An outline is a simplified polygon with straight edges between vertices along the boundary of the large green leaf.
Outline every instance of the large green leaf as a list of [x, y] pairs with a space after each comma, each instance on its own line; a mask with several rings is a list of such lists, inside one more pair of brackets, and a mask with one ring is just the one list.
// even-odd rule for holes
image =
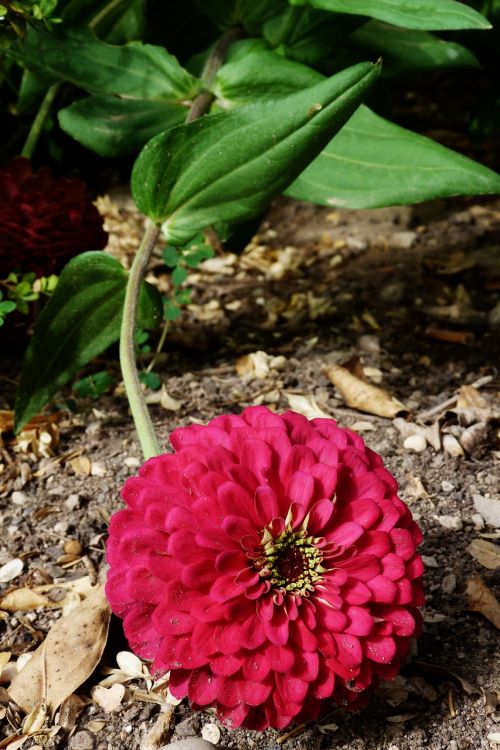
[[125, 98], [170, 101], [196, 96], [200, 88], [200, 83], [179, 65], [176, 59], [161, 47], [134, 42], [121, 46], [108, 44], [98, 39], [88, 28], [76, 28], [49, 32], [28, 27], [27, 36], [11, 48], [12, 54], [31, 70], [49, 79], [69, 81], [90, 93], [97, 94], [117, 95]]
[[416, 203], [421, 201], [457, 195], [491, 194], [500, 192], [500, 175], [481, 165], [429, 139], [398, 126], [373, 113], [366, 106], [362, 106], [322, 152], [286, 191], [287, 196], [324, 205], [352, 208], [369, 208]]
[[264, 21], [280, 11], [287, 4], [285, 0], [194, 0], [197, 7], [214, 23], [222, 29], [227, 29], [239, 25], [243, 26], [248, 33], [255, 33], [259, 31]]
[[162, 223], [167, 240], [172, 244], [185, 244], [198, 232], [218, 222], [234, 223], [253, 217], [263, 210], [271, 199], [285, 189], [323, 148], [353, 112], [378, 78], [379, 66], [363, 62], [302, 91], [274, 101], [251, 105], [227, 112], [211, 115], [189, 124], [178, 126], [156, 137], [146, 145], [137, 160], [132, 173], [132, 191], [139, 209], [158, 223]]
[[394, 25], [407, 28], [427, 30], [480, 29], [492, 28], [490, 22], [471, 7], [455, 0], [289, 0], [292, 5], [301, 5], [308, 4], [314, 7], [332, 12], [366, 16], [381, 20]]
[[371, 20], [351, 35], [352, 41], [375, 54], [381, 54], [384, 59], [384, 73], [396, 74], [421, 72], [438, 68], [473, 66], [480, 66], [476, 56], [461, 44], [440, 39], [430, 32], [418, 30], [404, 29], [377, 21]]
[[254, 102], [257, 99], [261, 101], [272, 100], [313, 85], [324, 79], [322, 75], [305, 65], [289, 60], [270, 50], [251, 51], [241, 58], [233, 62], [229, 62], [222, 66], [218, 72], [212, 90], [218, 100], [219, 105], [229, 108], [236, 105]]
[[338, 45], [343, 43], [354, 29], [364, 23], [364, 19], [351, 15], [333, 14], [310, 7], [295, 7], [286, 7], [282, 12], [271, 18], [264, 24], [262, 32], [265, 39], [272, 47], [280, 50], [289, 58], [304, 63], [312, 65], [319, 63], [330, 55]]
[[[16, 432], [48, 403], [55, 393], [74, 376], [76, 372], [119, 339], [120, 329], [127, 277], [127, 273], [116, 259], [102, 252], [88, 252], [74, 258], [63, 269], [57, 287], [39, 318], [25, 357], [15, 408], [15, 426]], [[161, 320], [162, 312], [161, 298], [156, 289], [146, 283], [141, 291], [139, 322], [140, 327], [153, 327]]]
[[101, 96], [90, 96], [76, 102], [72, 105], [59, 111], [58, 117], [61, 128], [86, 147], [105, 157], [115, 157], [130, 153], [137, 153], [147, 141], [167, 128], [181, 123], [186, 118], [186, 108], [179, 104], [153, 100], [135, 100]]

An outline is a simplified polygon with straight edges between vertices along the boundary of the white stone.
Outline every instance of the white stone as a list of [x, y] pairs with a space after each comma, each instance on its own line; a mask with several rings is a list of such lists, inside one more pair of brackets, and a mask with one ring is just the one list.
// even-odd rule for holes
[[488, 525], [496, 528], [500, 528], [500, 500], [496, 500], [492, 498], [487, 498], [477, 494], [473, 494], [472, 497], [475, 510], [479, 513], [486, 523]]
[[476, 513], [471, 516], [471, 519], [475, 529], [479, 531], [480, 530], [484, 529], [485, 525], [485, 523], [483, 517], [478, 513]]
[[411, 435], [405, 439], [403, 445], [406, 450], [411, 450], [418, 453], [425, 451], [427, 444], [426, 438], [420, 434]]
[[457, 583], [456, 575], [451, 573], [443, 577], [441, 584], [442, 591], [446, 594], [451, 594], [455, 591]]
[[446, 480], [445, 480], [441, 482], [441, 487], [443, 491], [447, 493], [452, 492], [455, 488], [455, 486], [450, 482]]
[[201, 738], [193, 737], [175, 741], [166, 745], [162, 745], [158, 750], [211, 750], [216, 747], [212, 743]]
[[21, 491], [13, 491], [11, 495], [11, 499], [14, 504], [17, 505], [22, 505], [26, 504], [29, 498], [28, 497], [26, 493]]
[[441, 526], [449, 530], [458, 531], [462, 529], [463, 525], [461, 517], [457, 515], [441, 515], [438, 517], [438, 521]]

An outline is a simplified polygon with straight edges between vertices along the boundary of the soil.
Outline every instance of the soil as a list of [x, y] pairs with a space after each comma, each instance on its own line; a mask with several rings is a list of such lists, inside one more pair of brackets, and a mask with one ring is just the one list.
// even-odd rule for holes
[[[484, 199], [435, 202], [416, 207], [363, 211], [334, 211], [282, 200], [276, 204], [243, 254], [221, 254], [190, 274], [186, 284], [193, 289], [193, 303], [167, 339], [166, 354], [155, 368], [174, 402], [151, 405], [153, 418], [163, 445], [174, 426], [207, 420], [224, 411], [236, 412], [248, 404], [263, 403], [282, 411], [288, 408], [287, 393], [304, 395], [345, 426], [356, 428], [399, 480], [401, 492], [424, 531], [422, 553], [426, 559], [424, 630], [401, 677], [389, 688], [378, 691], [366, 709], [349, 715], [332, 705], [325, 716], [286, 739], [287, 732], [230, 731], [222, 726], [218, 747], [245, 750], [327, 750], [474, 750], [495, 748], [491, 733], [500, 732], [500, 716], [496, 702], [500, 685], [498, 629], [482, 615], [469, 610], [465, 591], [469, 577], [479, 575], [494, 592], [499, 573], [483, 567], [466, 550], [471, 541], [487, 533], [493, 543], [500, 538], [493, 519], [488, 526], [473, 504], [476, 495], [494, 503], [500, 499], [498, 425], [487, 420], [479, 428], [479, 438], [467, 453], [458, 457], [429, 445], [421, 452], [412, 451], [392, 421], [351, 409], [323, 373], [325, 365], [361, 358], [365, 373], [405, 404], [412, 424], [418, 415], [452, 397], [460, 387], [490, 375], [480, 393], [492, 400], [499, 393], [498, 356], [500, 321], [500, 200]], [[135, 473], [142, 457], [123, 394], [119, 389], [94, 401], [77, 401], [78, 411], [58, 421], [59, 436], [42, 456], [36, 438], [23, 452], [5, 440], [3, 472], [0, 476], [0, 565], [20, 556], [24, 562], [23, 575], [0, 587], [4, 593], [23, 584], [75, 579], [103, 566], [105, 534], [110, 515], [120, 507], [119, 489], [127, 477]], [[80, 714], [70, 737], [59, 730], [46, 746], [76, 750], [140, 750], [158, 717], [160, 705], [133, 700], [130, 689], [119, 707], [109, 714], [92, 701]], [[0, 651], [17, 655], [35, 648], [61, 612], [41, 607], [31, 612], [7, 613], [0, 621]], [[217, 722], [212, 713], [194, 714], [184, 702], [175, 709], [172, 739], [200, 735], [203, 726]], [[237, 374], [236, 359], [259, 350], [285, 359], [262, 378]], [[118, 621], [113, 620], [102, 665], [116, 666], [116, 653], [127, 648]], [[79, 540], [85, 557], [66, 568], [61, 560], [69, 540]], [[440, 415], [439, 428], [460, 436], [460, 428], [445, 408]], [[11, 705], [0, 725], [6, 736], [12, 734], [17, 716]], [[98, 670], [78, 692], [86, 697], [102, 677]], [[13, 392], [7, 381], [0, 408], [12, 408]], [[47, 739], [35, 734], [24, 742], [23, 748], [40, 747]], [[118, 375], [116, 363], [103, 361], [98, 365]], [[154, 273], [160, 285], [167, 282], [159, 264]], [[7, 373], [16, 373], [17, 363], [11, 362]]]

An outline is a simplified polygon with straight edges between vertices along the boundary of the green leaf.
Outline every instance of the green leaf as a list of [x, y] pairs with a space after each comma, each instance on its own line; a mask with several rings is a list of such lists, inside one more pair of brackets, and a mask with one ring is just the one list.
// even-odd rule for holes
[[319, 63], [329, 56], [336, 47], [344, 42], [353, 30], [363, 23], [364, 19], [350, 15], [333, 14], [308, 7], [288, 7], [265, 23], [262, 32], [266, 40], [273, 48], [277, 48], [287, 57], [297, 61], [311, 65]]
[[162, 381], [160, 377], [156, 373], [144, 371], [139, 373], [139, 380], [149, 388], [152, 390], [158, 390], [161, 386]]
[[194, 0], [197, 6], [211, 21], [222, 29], [227, 29], [241, 24], [248, 33], [258, 33], [265, 21], [287, 5], [285, 0]]
[[10, 52], [28, 68], [53, 80], [69, 81], [90, 93], [113, 95], [142, 100], [172, 101], [195, 96], [200, 88], [200, 82], [182, 68], [174, 57], [161, 47], [134, 42], [121, 46], [111, 45], [100, 40], [87, 28], [75, 28], [50, 32], [28, 27], [26, 37], [11, 48]]
[[207, 227], [219, 223], [235, 223], [253, 217], [262, 211], [273, 197], [283, 191], [321, 150], [346, 121], [378, 78], [380, 66], [362, 63], [302, 91], [276, 100], [205, 117], [197, 121], [179, 126], [159, 135], [146, 145], [136, 161], [132, 175], [132, 192], [139, 209], [158, 223], [162, 223], [167, 242], [182, 245]]
[[147, 141], [167, 128], [181, 123], [186, 117], [186, 108], [179, 104], [153, 100], [136, 100], [102, 96], [91, 96], [80, 100], [68, 107], [59, 111], [58, 117], [61, 128], [72, 137], [86, 147], [105, 157], [116, 157], [131, 153], [137, 153]]
[[375, 54], [383, 55], [384, 61], [384, 73], [399, 74], [406, 74], [450, 67], [480, 66], [476, 56], [462, 45], [454, 42], [445, 41], [426, 31], [404, 29], [377, 21], [370, 21], [352, 34], [351, 40], [365, 49], [369, 50]]
[[395, 205], [411, 204], [427, 200], [457, 195], [491, 194], [500, 192], [500, 175], [481, 165], [429, 139], [398, 126], [373, 113], [366, 106], [362, 106], [322, 152], [287, 190], [286, 194], [295, 199], [306, 200], [322, 205], [356, 208], [371, 208]]
[[177, 286], [181, 284], [186, 280], [187, 276], [187, 272], [183, 267], [177, 266], [173, 271], [171, 275], [171, 280], [173, 284]]
[[[63, 268], [57, 287], [41, 313], [25, 356], [15, 408], [15, 428], [16, 432], [48, 403], [54, 394], [83, 367], [117, 341], [119, 337], [127, 274], [118, 261], [102, 252], [88, 252], [74, 258]], [[162, 317], [161, 297], [154, 287], [146, 283], [141, 291], [139, 325], [149, 327], [156, 325]]]
[[100, 371], [76, 381], [73, 385], [73, 390], [76, 395], [81, 398], [90, 398], [97, 399], [106, 392], [109, 388], [115, 384], [115, 380], [106, 370]]
[[291, 5], [301, 5], [308, 4], [316, 8], [338, 13], [368, 16], [401, 27], [426, 30], [482, 29], [492, 28], [487, 19], [472, 8], [455, 0], [290, 0]]
[[237, 105], [249, 103], [257, 99], [261, 101], [272, 100], [313, 85], [324, 79], [322, 75], [306, 65], [289, 60], [272, 51], [260, 50], [251, 52], [234, 62], [229, 62], [221, 67], [215, 79], [215, 83], [212, 90], [222, 108], [230, 108]]
[[179, 251], [175, 247], [167, 245], [162, 252], [162, 257], [165, 264], [169, 267], [174, 267], [178, 265], [180, 254], [179, 256]]

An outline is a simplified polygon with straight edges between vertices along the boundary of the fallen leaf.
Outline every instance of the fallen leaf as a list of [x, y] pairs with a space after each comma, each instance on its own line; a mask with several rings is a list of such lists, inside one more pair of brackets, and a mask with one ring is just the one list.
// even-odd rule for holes
[[265, 351], [257, 351], [238, 358], [235, 363], [235, 367], [237, 374], [241, 376], [250, 375], [258, 379], [266, 379], [270, 373], [270, 362], [271, 358]]
[[116, 659], [119, 669], [131, 677], [142, 678], [149, 675], [149, 672], [140, 659], [134, 654], [128, 651], [122, 651], [117, 654]]
[[356, 377], [344, 367], [337, 365], [324, 369], [325, 374], [342, 395], [349, 407], [378, 416], [392, 419], [397, 416], [408, 413], [408, 409], [399, 401], [377, 386], [367, 383]]
[[99, 733], [106, 725], [106, 721], [102, 720], [92, 720], [87, 723], [87, 726], [88, 730], [95, 734]]
[[57, 719], [57, 723], [61, 726], [65, 733], [69, 734], [75, 728], [77, 717], [89, 702], [87, 699], [84, 700], [77, 695], [72, 693], [62, 702]]
[[9, 582], [20, 575], [22, 572], [24, 564], [22, 559], [16, 558], [9, 561], [0, 567], [0, 584]]
[[410, 422], [400, 417], [398, 417], [393, 420], [393, 425], [405, 439], [416, 436], [420, 436], [424, 438], [426, 442], [430, 444], [436, 451], [439, 451], [441, 447], [441, 441], [438, 422], [436, 422], [430, 426], [424, 426]]
[[291, 409], [309, 419], [322, 418], [332, 419], [331, 415], [322, 410], [314, 398], [288, 392], [283, 392], [283, 394], [287, 400]]
[[408, 473], [406, 477], [406, 484], [404, 487], [404, 492], [408, 502], [411, 500], [417, 500], [422, 499], [429, 500], [430, 498], [420, 478], [410, 473]]
[[44, 702], [43, 701], [27, 714], [23, 722], [22, 729], [23, 734], [30, 735], [36, 734], [42, 730], [47, 720], [47, 708]]
[[489, 404], [485, 397], [472, 385], [464, 385], [459, 388], [456, 407], [460, 409], [466, 409], [470, 408], [477, 409], [489, 409]]
[[107, 688], [100, 685], [93, 687], [91, 691], [91, 696], [94, 702], [102, 708], [106, 713], [110, 713], [120, 706], [125, 695], [125, 686], [122, 684], [116, 684], [111, 687]]
[[[51, 628], [44, 643], [39, 646], [28, 663], [14, 679], [8, 691], [11, 698], [27, 713], [31, 711], [45, 699], [48, 710], [53, 714], [63, 701], [79, 687], [93, 672], [102, 655], [106, 641], [110, 617], [110, 607], [104, 595], [103, 586], [99, 584], [85, 600], [68, 615], [55, 622]], [[46, 675], [42, 674], [45, 665]]]
[[486, 618], [498, 629], [500, 629], [500, 604], [492, 592], [480, 576], [468, 579], [466, 591], [466, 595], [469, 609], [480, 613]]
[[82, 476], [90, 476], [92, 467], [91, 461], [88, 457], [83, 455], [79, 455], [69, 461], [70, 466], [77, 475]]
[[50, 608], [58, 608], [60, 604], [52, 601], [35, 590], [27, 587], [21, 587], [8, 593], [0, 599], [0, 610], [11, 612], [33, 610], [39, 607]]
[[467, 550], [472, 557], [479, 562], [482, 566], [491, 570], [495, 570], [500, 567], [500, 546], [491, 543], [483, 539], [474, 539], [467, 548]]

